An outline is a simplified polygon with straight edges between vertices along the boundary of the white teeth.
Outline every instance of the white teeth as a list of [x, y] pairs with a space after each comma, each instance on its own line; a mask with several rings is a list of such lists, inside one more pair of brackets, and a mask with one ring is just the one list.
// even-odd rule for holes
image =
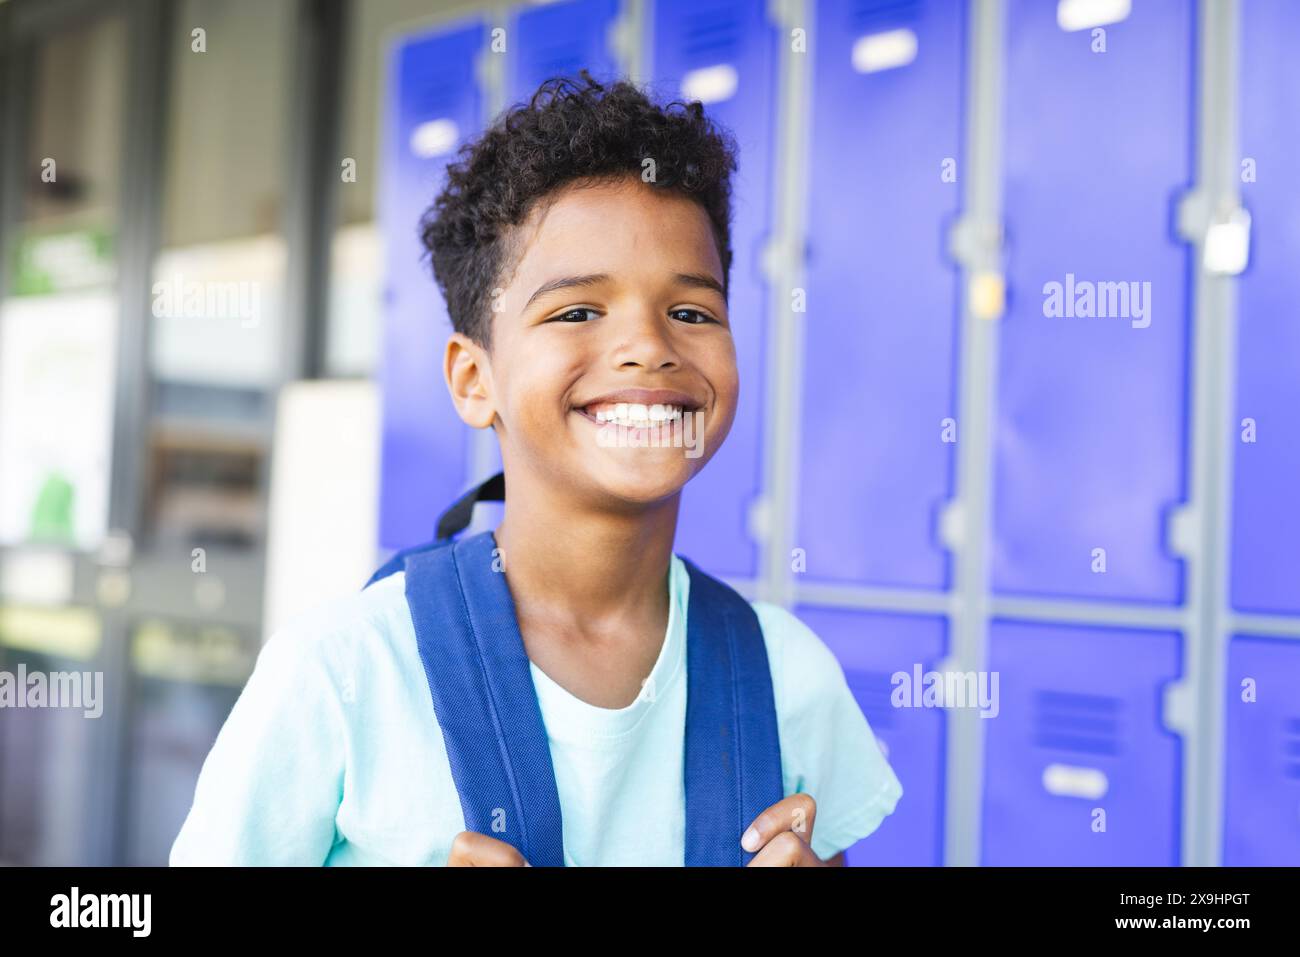
[[644, 428], [678, 420], [683, 416], [683, 409], [679, 406], [659, 404], [648, 406], [638, 403], [619, 403], [611, 408], [598, 409], [594, 415], [598, 422], [615, 424], [622, 427], [637, 428]]

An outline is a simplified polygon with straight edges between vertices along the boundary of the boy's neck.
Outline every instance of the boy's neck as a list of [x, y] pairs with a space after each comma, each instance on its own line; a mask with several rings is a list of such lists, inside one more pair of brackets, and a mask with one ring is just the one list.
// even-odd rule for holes
[[504, 516], [494, 533], [515, 604], [570, 611], [577, 621], [601, 621], [637, 614], [639, 610], [667, 607], [666, 585], [680, 499], [680, 493], [657, 505], [621, 513], [594, 510], [561, 491], [524, 482], [509, 483]]

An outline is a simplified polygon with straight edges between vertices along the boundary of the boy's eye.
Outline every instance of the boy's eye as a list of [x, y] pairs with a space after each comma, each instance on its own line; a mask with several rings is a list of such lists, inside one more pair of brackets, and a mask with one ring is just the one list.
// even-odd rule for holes
[[670, 311], [670, 316], [680, 319], [691, 324], [703, 324], [718, 321], [711, 316], [699, 310], [687, 308], [679, 308]]
[[547, 321], [581, 322], [588, 321], [587, 316], [595, 316], [599, 314], [594, 310], [587, 308], [574, 308], [553, 317]]

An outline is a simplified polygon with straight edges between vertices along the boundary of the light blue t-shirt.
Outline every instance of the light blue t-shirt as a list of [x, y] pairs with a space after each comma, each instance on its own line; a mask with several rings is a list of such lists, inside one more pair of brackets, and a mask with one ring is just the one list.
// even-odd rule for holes
[[[272, 635], [203, 765], [190, 812], [171, 850], [170, 865], [444, 865], [464, 819], [419, 654], [401, 573], [397, 573], [352, 596], [328, 605]], [[533, 664], [531, 670], [549, 740], [562, 816], [566, 865], [683, 865], [685, 808], [683, 763], [687, 681], [685, 652], [689, 573], [677, 555], [671, 561], [669, 621], [664, 642], [643, 693], [625, 709], [602, 709], [574, 697]], [[785, 794], [810, 793], [816, 802], [812, 849], [824, 860], [872, 833], [893, 810], [903, 791], [849, 689], [839, 663], [824, 643], [794, 615], [768, 602], [755, 602], [772, 671]]]

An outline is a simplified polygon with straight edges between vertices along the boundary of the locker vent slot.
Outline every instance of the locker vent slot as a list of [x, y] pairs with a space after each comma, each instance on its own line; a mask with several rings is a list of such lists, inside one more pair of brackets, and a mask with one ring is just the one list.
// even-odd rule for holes
[[733, 10], [726, 8], [705, 9], [692, 16], [683, 36], [683, 47], [688, 59], [694, 63], [706, 58], [716, 62], [735, 59], [740, 47], [741, 23]]
[[408, 115], [429, 119], [458, 114], [466, 102], [466, 87], [473, 86], [472, 67], [447, 56], [446, 61], [422, 70], [421, 75], [412, 78], [416, 85], [403, 91], [403, 97], [406, 101]]
[[851, 18], [851, 29], [856, 33], [871, 33], [882, 32], [895, 27], [914, 24], [921, 19], [923, 11], [923, 0], [860, 0], [852, 7]]
[[1292, 718], [1285, 721], [1283, 727], [1283, 755], [1284, 773], [1287, 778], [1300, 781], [1300, 719]]
[[1121, 752], [1119, 723], [1123, 702], [1116, 697], [1050, 690], [1040, 690], [1035, 697], [1034, 722], [1034, 744], [1040, 747], [1096, 755], [1117, 755]]

